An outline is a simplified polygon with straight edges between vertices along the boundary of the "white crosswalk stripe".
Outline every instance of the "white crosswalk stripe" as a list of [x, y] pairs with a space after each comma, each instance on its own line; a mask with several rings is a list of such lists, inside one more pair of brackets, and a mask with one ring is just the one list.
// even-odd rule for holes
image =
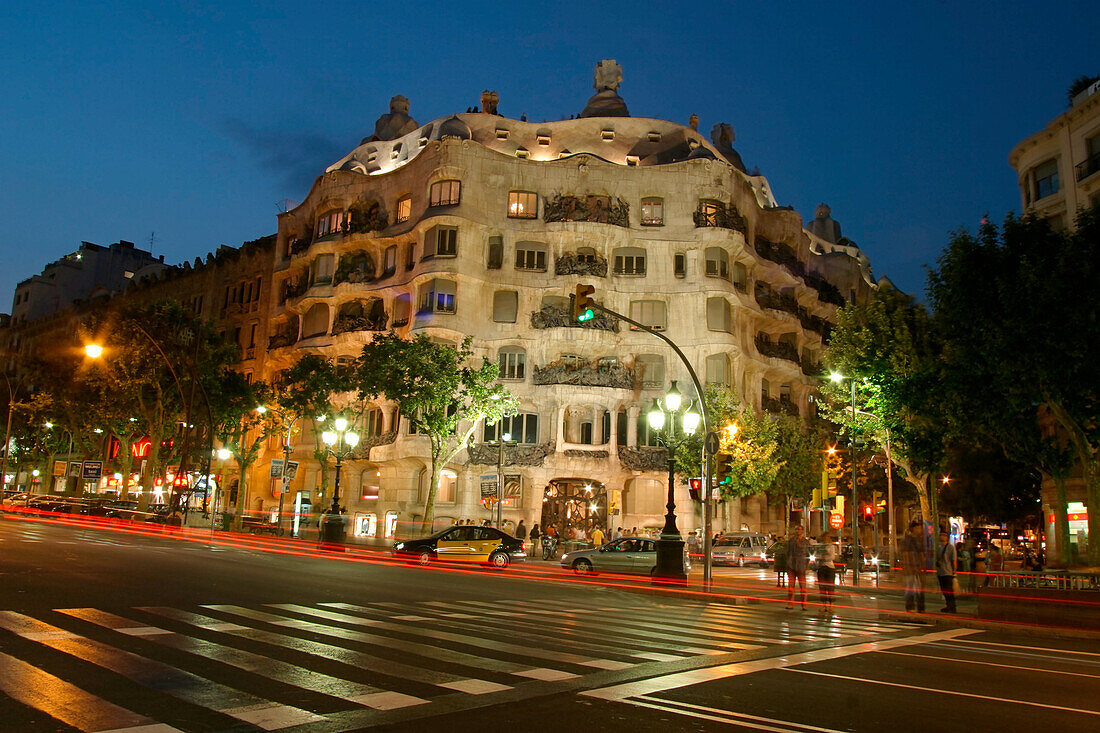
[[[369, 726], [383, 714], [426, 716], [445, 701], [468, 700], [470, 705], [488, 705], [499, 694], [539, 695], [613, 680], [654, 675], [685, 659], [697, 666], [793, 644], [855, 640], [912, 628], [904, 624], [787, 616], [741, 606], [684, 602], [671, 607], [628, 602], [576, 608], [563, 601], [463, 601], [454, 602], [269, 604], [260, 606], [211, 604], [189, 608], [162, 607], [54, 609], [40, 619], [12, 611], [0, 611], [0, 632], [14, 638], [0, 655], [0, 693], [78, 730], [171, 733], [185, 720], [196, 728], [240, 727], [262, 730], [341, 730]], [[97, 676], [109, 675], [112, 685], [81, 686]]]

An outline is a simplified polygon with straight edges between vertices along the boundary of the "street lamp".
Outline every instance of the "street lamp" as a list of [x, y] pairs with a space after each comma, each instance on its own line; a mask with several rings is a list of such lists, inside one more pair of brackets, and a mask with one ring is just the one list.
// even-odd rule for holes
[[[693, 435], [699, 426], [701, 415], [693, 409], [693, 403], [689, 401], [685, 404], [674, 380], [662, 401], [655, 397], [647, 416], [649, 427], [658, 433], [658, 439], [665, 444], [668, 454], [668, 485], [665, 524], [660, 537], [657, 541], [657, 560], [654, 576], [661, 579], [687, 583], [683, 560], [684, 542], [676, 524], [674, 491], [676, 452], [689, 436]], [[680, 431], [676, 428], [680, 421]]]
[[862, 559], [858, 523], [859, 519], [858, 504], [857, 478], [855, 454], [856, 392], [856, 380], [834, 371], [830, 375], [830, 380], [837, 384], [848, 378], [851, 384], [851, 403], [852, 421], [849, 431], [849, 447], [851, 471], [851, 498], [853, 558], [853, 585], [859, 586], [859, 570]]
[[498, 467], [496, 501], [496, 521], [495, 526], [499, 529], [503, 529], [502, 509], [504, 494], [504, 475], [503, 471], [504, 463], [504, 450], [506, 446], [511, 447], [516, 445], [516, 442], [511, 440], [511, 433], [504, 432], [494, 441], [489, 441], [488, 445], [496, 445], [498, 448]]
[[344, 543], [345, 535], [345, 518], [340, 514], [339, 499], [339, 491], [342, 460], [352, 452], [359, 442], [359, 436], [348, 429], [348, 421], [340, 416], [333, 421], [334, 431], [326, 431], [322, 433], [322, 441], [327, 447], [327, 452], [335, 457], [335, 474], [332, 504], [322, 521], [322, 542], [328, 544]]

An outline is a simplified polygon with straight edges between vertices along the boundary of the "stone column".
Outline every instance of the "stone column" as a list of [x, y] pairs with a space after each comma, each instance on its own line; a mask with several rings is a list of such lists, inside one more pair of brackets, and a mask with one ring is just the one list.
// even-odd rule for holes
[[637, 405], [631, 405], [627, 411], [627, 441], [626, 445], [630, 447], [637, 447], [638, 442], [637, 431], [637, 420], [639, 415], [640, 409]]

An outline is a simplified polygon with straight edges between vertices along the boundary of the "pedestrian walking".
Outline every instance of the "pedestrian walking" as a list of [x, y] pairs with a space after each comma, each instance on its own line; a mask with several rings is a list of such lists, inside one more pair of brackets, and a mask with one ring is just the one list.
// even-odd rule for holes
[[591, 539], [593, 547], [598, 548], [604, 544], [604, 533], [598, 526], [593, 529], [591, 535]]
[[796, 525], [794, 535], [788, 542], [787, 563], [788, 587], [788, 600], [787, 609], [792, 609], [796, 582], [800, 590], [800, 598], [802, 609], [806, 610], [806, 572], [808, 567], [810, 543], [804, 536], [804, 528], [800, 525]]
[[525, 540], [527, 537], [527, 529], [525, 525], [524, 520], [521, 520], [516, 528], [515, 535], [518, 539]]
[[925, 603], [923, 583], [923, 573], [925, 561], [923, 530], [922, 522], [914, 520], [910, 523], [908, 531], [901, 542], [902, 577], [904, 586], [905, 609], [910, 612], [915, 610], [919, 613], [925, 613]]
[[831, 533], [826, 532], [820, 537], [824, 545], [817, 555], [818, 568], [816, 572], [818, 589], [822, 606], [821, 613], [827, 615], [832, 613], [833, 602], [835, 594], [835, 583], [836, 571], [835, 564], [838, 554], [838, 549], [833, 541]]
[[950, 542], [949, 534], [945, 531], [941, 530], [939, 534], [939, 545], [936, 552], [936, 560], [935, 565], [938, 582], [946, 604], [940, 613], [956, 613], [956, 601], [954, 588], [957, 564], [957, 557], [955, 548]]
[[538, 523], [536, 522], [532, 527], [529, 534], [530, 544], [530, 556], [535, 557], [538, 552], [538, 548], [541, 538], [541, 531]]

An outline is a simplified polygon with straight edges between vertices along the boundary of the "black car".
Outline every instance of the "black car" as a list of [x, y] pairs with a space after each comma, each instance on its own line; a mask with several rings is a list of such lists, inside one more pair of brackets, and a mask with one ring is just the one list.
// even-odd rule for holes
[[393, 554], [426, 565], [434, 561], [463, 562], [486, 564], [502, 570], [512, 562], [523, 562], [526, 558], [525, 542], [496, 528], [481, 526], [454, 526], [424, 538], [398, 541], [393, 547]]

